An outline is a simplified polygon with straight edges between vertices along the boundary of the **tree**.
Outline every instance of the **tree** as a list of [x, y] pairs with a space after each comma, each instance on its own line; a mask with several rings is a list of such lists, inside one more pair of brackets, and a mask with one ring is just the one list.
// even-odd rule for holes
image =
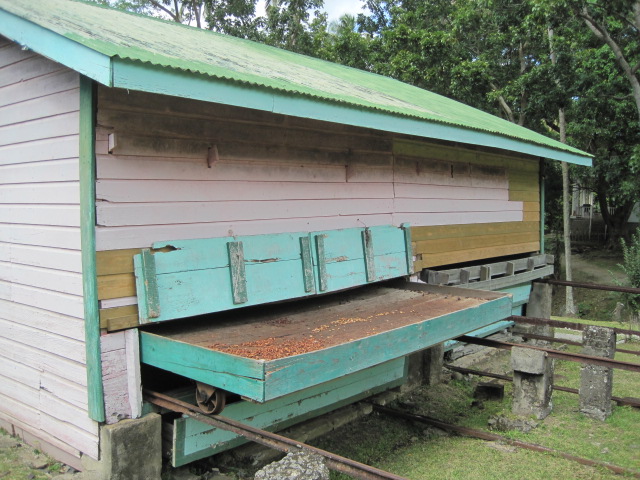
[[299, 53], [315, 55], [314, 42], [314, 33], [326, 31], [326, 14], [322, 14], [320, 10], [324, 4], [324, 0], [267, 0], [266, 5], [267, 14], [266, 21], [266, 43]]
[[204, 0], [203, 15], [209, 29], [221, 33], [231, 35], [237, 37], [260, 41], [264, 41], [264, 34], [263, 30], [264, 22], [263, 18], [256, 17], [256, 6], [257, 0]]

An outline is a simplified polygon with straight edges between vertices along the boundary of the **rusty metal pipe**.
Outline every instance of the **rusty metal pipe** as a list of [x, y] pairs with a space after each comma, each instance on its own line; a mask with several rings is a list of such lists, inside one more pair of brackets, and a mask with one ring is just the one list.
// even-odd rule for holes
[[[522, 323], [526, 324], [548, 326], [573, 330], [582, 331], [587, 327], [592, 325], [581, 323], [576, 323], [535, 317], [511, 316], [504, 320], [510, 320], [516, 323]], [[640, 336], [640, 331], [613, 327], [607, 327], [613, 329], [617, 334], [632, 335]]]
[[537, 350], [546, 352], [549, 357], [563, 360], [576, 361], [582, 363], [626, 370], [636, 372], [640, 372], [640, 364], [631, 363], [607, 358], [582, 354], [564, 352], [552, 349], [524, 344], [520, 344], [473, 337], [464, 335], [456, 338], [456, 340], [467, 343], [490, 347], [510, 350], [513, 346]]
[[[559, 343], [576, 346], [582, 346], [582, 342], [575, 341], [559, 338], [540, 335], [527, 333], [519, 334], [518, 332], [517, 336], [527, 339], [534, 339], [546, 341], [554, 343]], [[640, 351], [636, 351], [632, 350], [616, 348], [616, 353], [622, 353], [640, 356]]]
[[[490, 372], [470, 369], [456, 366], [449, 364], [443, 365], [450, 370], [461, 373], [498, 379], [510, 382], [514, 381], [511, 376], [498, 374]], [[615, 401], [620, 406], [630, 406], [636, 408], [640, 408], [640, 399], [628, 397], [623, 398], [623, 397], [612, 396], [611, 399]], [[561, 391], [566, 393], [579, 394], [579, 390], [574, 388], [567, 387], [556, 385], [552, 385], [553, 390]]]
[[198, 407], [161, 393], [145, 390], [144, 395], [147, 401], [156, 405], [178, 413], [182, 413], [208, 425], [235, 433], [255, 442], [286, 453], [304, 451], [324, 457], [328, 468], [364, 480], [409, 480], [405, 478], [320, 449], [282, 436], [274, 433], [259, 429], [219, 415], [211, 416], [201, 413]]
[[536, 282], [562, 286], [567, 286], [577, 288], [591, 289], [635, 294], [640, 294], [640, 288], [617, 286], [588, 283], [551, 279], [537, 279]]

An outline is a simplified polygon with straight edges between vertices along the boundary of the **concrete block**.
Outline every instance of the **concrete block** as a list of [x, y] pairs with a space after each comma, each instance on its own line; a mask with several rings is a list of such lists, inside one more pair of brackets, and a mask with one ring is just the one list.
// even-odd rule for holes
[[546, 352], [531, 349], [523, 347], [513, 347], [511, 351], [511, 365], [513, 370], [516, 371], [531, 374], [540, 375], [544, 374], [546, 370], [547, 354]]
[[442, 378], [442, 374], [444, 363], [444, 343], [440, 343], [425, 350], [423, 355], [423, 383], [430, 386], [441, 383]]
[[101, 459], [97, 466], [102, 479], [107, 480], [160, 480], [162, 467], [161, 448], [161, 418], [159, 414], [151, 413], [142, 418], [133, 420], [123, 420], [115, 424], [103, 426], [100, 433]]
[[534, 282], [532, 288], [526, 310], [526, 315], [530, 317], [544, 318], [547, 319], [551, 318], [552, 294], [552, 285]]
[[[611, 403], [613, 376], [613, 369], [608, 367], [592, 365], [584, 365], [581, 370], [581, 382], [579, 391], [580, 403], [580, 412], [592, 418], [603, 421], [611, 415], [612, 408]], [[611, 358], [615, 357], [616, 343], [616, 334], [612, 329], [604, 327], [590, 326], [583, 331], [583, 354]]]
[[553, 387], [553, 371], [554, 365], [553, 360], [549, 358], [545, 352], [517, 347], [512, 347], [512, 363], [514, 367], [513, 378], [513, 398], [512, 411], [515, 415], [532, 416], [540, 420], [546, 418], [552, 410], [551, 396]]

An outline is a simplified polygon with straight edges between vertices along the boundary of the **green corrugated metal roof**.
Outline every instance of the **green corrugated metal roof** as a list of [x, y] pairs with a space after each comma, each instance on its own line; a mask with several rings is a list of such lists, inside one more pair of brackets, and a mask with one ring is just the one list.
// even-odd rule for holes
[[[0, 9], [47, 31], [52, 32], [105, 57], [111, 66], [119, 59], [196, 75], [318, 101], [334, 103], [343, 107], [372, 111], [424, 121], [427, 127], [431, 123], [453, 126], [513, 139], [567, 154], [577, 163], [589, 163], [589, 156], [583, 152], [544, 136], [453, 100], [389, 78], [260, 44], [208, 31], [73, 0], [38, 0], [37, 5], [31, 0], [0, 0]], [[8, 31], [0, 24], [0, 33], [39, 51], [28, 42], [36, 33]], [[65, 65], [65, 51], [52, 52], [43, 53]], [[90, 66], [75, 68], [91, 77]], [[95, 78], [110, 85], [118, 86], [96, 74]]]

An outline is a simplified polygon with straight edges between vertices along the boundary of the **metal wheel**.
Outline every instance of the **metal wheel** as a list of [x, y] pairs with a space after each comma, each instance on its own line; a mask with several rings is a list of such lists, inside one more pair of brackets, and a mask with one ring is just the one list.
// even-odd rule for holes
[[219, 414], [225, 408], [226, 402], [226, 393], [225, 391], [200, 382], [196, 382], [196, 398], [197, 404], [203, 413], [208, 414]]

